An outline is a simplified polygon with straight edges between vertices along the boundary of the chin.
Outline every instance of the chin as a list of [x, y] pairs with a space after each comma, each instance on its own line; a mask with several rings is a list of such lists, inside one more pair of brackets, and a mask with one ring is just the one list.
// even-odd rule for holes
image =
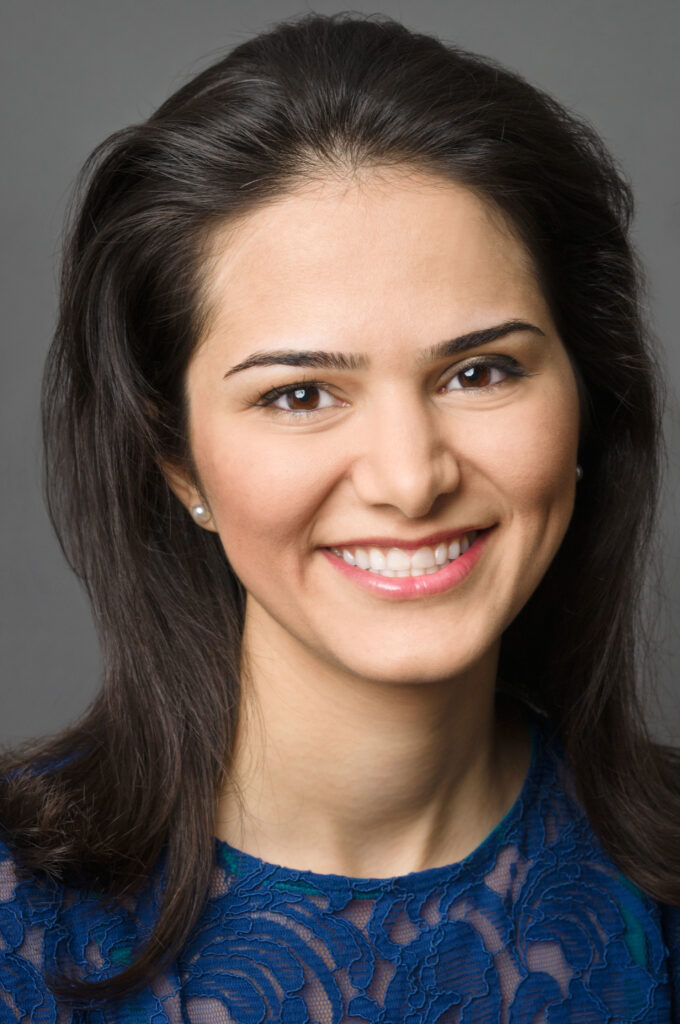
[[423, 656], [422, 645], [415, 649], [401, 651], [393, 649], [387, 657], [384, 653], [378, 657], [346, 658], [338, 657], [336, 663], [344, 666], [346, 671], [356, 676], [379, 685], [434, 685], [458, 678], [475, 672], [488, 657], [496, 658], [497, 644], [492, 649], [480, 652], [471, 651], [453, 658], [450, 647], [438, 653], [430, 652], [428, 657]]

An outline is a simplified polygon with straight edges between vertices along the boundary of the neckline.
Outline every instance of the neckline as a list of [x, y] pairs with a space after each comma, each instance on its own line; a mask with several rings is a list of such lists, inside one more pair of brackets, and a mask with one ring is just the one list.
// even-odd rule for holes
[[340, 891], [346, 893], [350, 890], [363, 896], [376, 895], [387, 890], [414, 890], [430, 889], [438, 883], [451, 878], [462, 872], [479, 870], [481, 866], [494, 861], [496, 852], [505, 835], [522, 817], [525, 807], [531, 804], [533, 796], [540, 784], [545, 764], [545, 735], [544, 716], [525, 704], [526, 717], [530, 728], [530, 764], [518, 796], [500, 821], [476, 847], [460, 861], [389, 877], [358, 877], [321, 873], [303, 869], [295, 869], [267, 862], [256, 856], [237, 849], [224, 840], [215, 837], [217, 861], [237, 882], [256, 876], [259, 884], [278, 889], [303, 891], [318, 895]]

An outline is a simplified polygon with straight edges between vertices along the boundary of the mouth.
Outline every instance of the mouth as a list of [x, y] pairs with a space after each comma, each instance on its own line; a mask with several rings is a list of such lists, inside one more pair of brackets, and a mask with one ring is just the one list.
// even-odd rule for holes
[[435, 574], [465, 553], [473, 544], [482, 530], [470, 530], [439, 541], [437, 544], [422, 544], [416, 545], [412, 543], [402, 545], [382, 543], [368, 544], [352, 544], [332, 547], [328, 549], [347, 564], [368, 572], [388, 578], [409, 578]]
[[435, 544], [401, 546], [378, 543], [371, 545], [349, 544], [320, 549], [333, 568], [349, 580], [380, 596], [395, 599], [421, 597], [447, 591], [462, 581], [472, 570], [481, 556], [487, 541], [495, 527], [486, 527], [445, 535]]

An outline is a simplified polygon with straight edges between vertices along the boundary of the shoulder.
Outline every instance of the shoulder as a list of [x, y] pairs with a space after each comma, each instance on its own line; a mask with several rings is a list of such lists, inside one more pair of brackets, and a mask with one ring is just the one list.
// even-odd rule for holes
[[24, 868], [16, 857], [5, 835], [0, 830], [0, 911], [5, 921], [10, 919], [33, 927], [53, 921], [64, 896], [63, 888], [58, 883], [46, 876], [31, 873]]
[[3, 1006], [10, 1015], [5, 1019], [52, 1022], [56, 1020], [57, 1004], [45, 980], [45, 965], [43, 939], [46, 927], [57, 917], [61, 900], [61, 894], [58, 887], [47, 881], [43, 883], [22, 871], [3, 836], [0, 832], [0, 1010]]
[[[147, 886], [133, 898], [117, 901], [102, 892], [59, 882], [41, 873], [25, 871], [0, 830], [0, 1020], [38, 1021], [42, 1024], [67, 1024], [76, 1020], [68, 1006], [54, 996], [51, 987], [52, 979], [74, 978], [95, 981], [111, 977], [125, 967], [149, 936], [158, 913], [158, 893], [155, 885]], [[2, 1016], [4, 1007], [12, 1016]]]
[[525, 787], [526, 803], [523, 813], [521, 842], [527, 871], [515, 906], [533, 940], [556, 941], [568, 953], [571, 969], [583, 969], [586, 959], [591, 966], [593, 978], [624, 986], [638, 1010], [657, 999], [657, 988], [667, 992], [680, 1013], [680, 908], [658, 903], [621, 871], [603, 847], [577, 794], [574, 776], [561, 743], [546, 721], [536, 717], [533, 732], [532, 772]]
[[661, 923], [664, 942], [669, 960], [671, 984], [675, 1006], [680, 1020], [680, 906], [661, 905]]

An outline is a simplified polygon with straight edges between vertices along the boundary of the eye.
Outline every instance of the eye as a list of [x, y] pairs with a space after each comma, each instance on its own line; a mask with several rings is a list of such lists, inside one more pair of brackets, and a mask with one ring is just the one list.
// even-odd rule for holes
[[456, 374], [444, 386], [447, 391], [456, 390], [484, 390], [504, 382], [510, 377], [519, 377], [528, 376], [527, 372], [512, 358], [504, 356], [480, 359], [458, 370]]
[[337, 404], [332, 395], [319, 383], [310, 381], [297, 383], [272, 389], [261, 396], [256, 405], [267, 407], [282, 413], [294, 416], [303, 416]]

